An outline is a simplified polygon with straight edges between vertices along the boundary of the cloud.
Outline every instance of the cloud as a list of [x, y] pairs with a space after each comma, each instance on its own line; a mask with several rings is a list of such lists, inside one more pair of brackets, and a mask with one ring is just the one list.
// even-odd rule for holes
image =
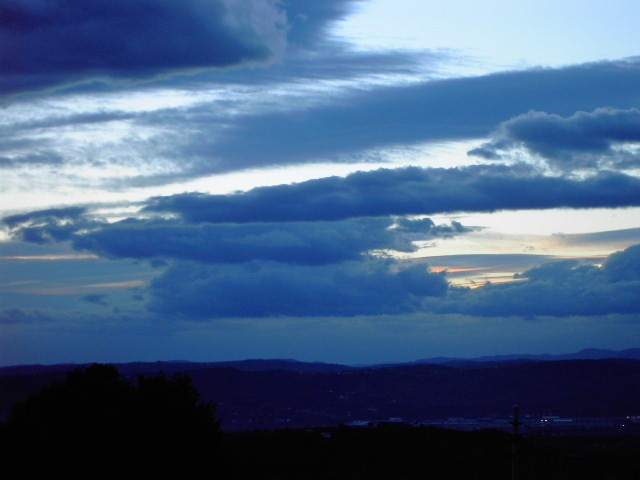
[[538, 175], [530, 167], [488, 165], [446, 169], [409, 167], [354, 173], [344, 178], [332, 177], [308, 181], [297, 184], [255, 188], [245, 193], [230, 195], [213, 195], [189, 193], [151, 199], [145, 210], [149, 212], [178, 214], [188, 222], [257, 222], [337, 220], [356, 217], [393, 215], [430, 214], [461, 211], [487, 211], [515, 209], [541, 209], [561, 207], [583, 208], [632, 206], [640, 204], [640, 179], [612, 172], [603, 172], [581, 180]]
[[[94, 216], [89, 209], [74, 207], [38, 211], [4, 218], [1, 222], [13, 238], [33, 243], [70, 242], [73, 247], [111, 258], [146, 259], [162, 263], [163, 271], [150, 282], [146, 292], [152, 314], [188, 319], [285, 316], [339, 316], [395, 314], [423, 311], [483, 316], [557, 316], [640, 313], [637, 299], [640, 292], [640, 245], [611, 256], [601, 268], [569, 261], [549, 264], [525, 271], [514, 283], [469, 290], [448, 287], [445, 275], [430, 273], [424, 265], [368, 255], [374, 250], [412, 251], [414, 240], [465, 234], [471, 230], [458, 223], [437, 226], [430, 218], [404, 218], [404, 216], [461, 211], [565, 207], [628, 206], [640, 203], [640, 179], [607, 171], [582, 179], [541, 176], [530, 166], [485, 165], [455, 169], [407, 168], [356, 173], [343, 178], [332, 177], [290, 185], [257, 188], [244, 193], [225, 195], [185, 194], [151, 199], [142, 214], [154, 214], [152, 218], [126, 219], [112, 224]], [[83, 298], [87, 301], [104, 302], [102, 297]]]
[[559, 241], [568, 245], [598, 245], [617, 246], [617, 248], [624, 248], [640, 240], [640, 228], [629, 228], [625, 229], [573, 234], [567, 234], [557, 233], [553, 234], [554, 240]]
[[[76, 230], [69, 238], [76, 246], [114, 259], [125, 258], [163, 260], [162, 269], [143, 290], [151, 315], [189, 320], [250, 317], [297, 316], [339, 316], [401, 314], [416, 312], [478, 316], [561, 317], [640, 313], [640, 244], [610, 255], [600, 267], [572, 260], [549, 262], [524, 271], [510, 284], [490, 284], [473, 290], [448, 286], [446, 272], [437, 274], [429, 271], [423, 263], [365, 255], [371, 248], [412, 248], [410, 241], [429, 235], [445, 236], [464, 233], [470, 230], [462, 225], [436, 225], [428, 218], [411, 220], [404, 218], [360, 218], [352, 220], [308, 222], [216, 224], [188, 224], [182, 219], [166, 220], [128, 220], [112, 224], [102, 223], [89, 231]], [[54, 211], [11, 217], [9, 223], [14, 226], [44, 218], [77, 218], [83, 223], [82, 211]], [[104, 294], [82, 296], [81, 301], [106, 306]], [[542, 256], [518, 256], [523, 265], [546, 259]], [[484, 265], [489, 256], [474, 259], [471, 264]], [[438, 258], [438, 262], [456, 266], [455, 260]], [[23, 316], [5, 313], [4, 322]]]
[[81, 297], [80, 296], [80, 300], [92, 304], [104, 307], [108, 307], [109, 303], [104, 299], [108, 296], [105, 294], [89, 294]]
[[[288, 54], [285, 61], [270, 68], [204, 73], [149, 86], [133, 92], [148, 98], [146, 104], [153, 105], [154, 89], [172, 88], [171, 92], [191, 97], [183, 104], [140, 111], [122, 111], [127, 99], [120, 90], [104, 96], [100, 105], [82, 106], [77, 97], [69, 98], [64, 113], [31, 121], [16, 106], [16, 121], [9, 121], [0, 137], [0, 166], [29, 169], [29, 163], [50, 164], [53, 170], [67, 177], [84, 166], [110, 168], [110, 175], [101, 179], [99, 186], [112, 191], [134, 186], [160, 185], [212, 174], [261, 167], [322, 162], [361, 162], [387, 160], [389, 150], [419, 148], [426, 142], [487, 137], [500, 123], [533, 109], [564, 116], [605, 106], [617, 109], [639, 108], [636, 92], [640, 89], [640, 60], [605, 62], [554, 69], [537, 69], [463, 78], [436, 79], [429, 71], [442, 63], [442, 56], [429, 52], [420, 55], [361, 53], [333, 44]], [[425, 81], [407, 82], [406, 73], [416, 79], [418, 72]], [[112, 112], [104, 105], [119, 104]], [[130, 104], [140, 103], [134, 94]], [[71, 130], [74, 124], [84, 135]]]
[[[208, 263], [241, 263], [253, 260], [266, 260], [294, 264], [318, 265], [359, 259], [371, 249], [390, 249], [402, 251], [411, 251], [415, 248], [402, 232], [389, 229], [390, 219], [364, 219], [334, 222], [260, 223], [241, 224], [191, 225], [178, 221], [140, 221], [131, 219], [114, 224], [105, 224], [91, 232], [76, 235], [73, 239], [74, 248], [88, 251], [113, 258], [158, 259], [177, 259]], [[422, 231], [423, 237], [428, 237], [429, 229]]]
[[240, 265], [213, 266], [182, 262], [174, 264], [151, 282], [150, 291], [152, 298], [150, 306], [152, 312], [170, 317], [195, 320], [233, 317], [310, 316], [351, 316], [363, 314], [406, 313], [418, 309], [424, 296], [443, 296], [447, 290], [447, 283], [443, 275], [429, 273], [424, 265], [416, 265], [399, 268], [396, 263], [388, 260], [368, 260], [312, 267], [256, 262]]
[[64, 221], [73, 221], [83, 216], [86, 211], [86, 209], [82, 207], [68, 207], [64, 208], [56, 208], [41, 210], [23, 214], [18, 214], [2, 218], [2, 223], [9, 228], [14, 228], [20, 225], [28, 225], [36, 223], [56, 223]]
[[221, 195], [191, 193], [150, 199], [142, 213], [154, 215], [150, 218], [131, 218], [111, 223], [94, 216], [90, 210], [78, 207], [45, 210], [6, 217], [0, 221], [12, 239], [39, 244], [69, 241], [74, 248], [109, 258], [147, 259], [158, 264], [171, 260], [191, 261], [213, 264], [243, 263], [256, 260], [303, 265], [321, 265], [358, 260], [368, 255], [388, 251], [410, 252], [416, 250], [413, 242], [465, 234], [474, 230], [455, 221], [448, 225], [437, 225], [429, 218], [404, 218], [408, 215], [425, 215], [450, 212], [567, 207], [577, 208], [630, 206], [640, 204], [640, 178], [607, 172], [580, 180], [537, 175], [530, 167], [487, 165], [452, 169], [425, 169], [416, 167], [355, 173], [345, 177], [330, 177], [296, 184], [257, 188], [244, 193]]
[[18, 324], [29, 324], [34, 323], [47, 322], [52, 319], [45, 314], [36, 310], [30, 311], [26, 311], [16, 308], [0, 310], [0, 325], [5, 324], [5, 325]]
[[87, 251], [109, 258], [147, 259], [156, 262], [170, 259], [189, 260], [206, 263], [241, 263], [254, 260], [263, 260], [295, 264], [318, 265], [359, 259], [373, 250], [391, 250], [408, 253], [417, 249], [412, 242], [437, 237], [449, 237], [474, 231], [458, 222], [437, 225], [430, 218], [414, 219], [395, 217], [358, 218], [332, 221], [209, 223], [193, 222], [189, 219], [140, 219], [130, 218], [112, 223], [94, 217], [88, 209], [81, 207], [56, 208], [5, 217], [0, 222], [13, 239], [31, 243], [42, 244], [70, 241], [73, 249]]
[[13, 238], [27, 242], [41, 244], [69, 240], [80, 229], [95, 227], [99, 222], [89, 219], [86, 215], [86, 209], [82, 207], [68, 207], [48, 209], [5, 217], [0, 220], [0, 224], [7, 228]]
[[640, 179], [620, 174], [605, 172], [580, 180], [538, 175], [531, 167], [486, 165], [451, 169], [434, 169], [413, 167], [354, 173], [346, 177], [330, 177], [289, 185], [256, 188], [244, 193], [221, 195], [190, 193], [150, 199], [142, 213], [176, 217], [168, 220], [131, 218], [111, 224], [94, 216], [90, 211], [79, 207], [45, 210], [6, 217], [0, 221], [12, 238], [33, 243], [72, 241], [74, 248], [113, 258], [194, 260], [210, 263], [240, 263], [253, 260], [261, 260], [305, 264], [323, 264], [357, 259], [370, 250], [413, 251], [411, 241], [465, 234], [472, 230], [456, 222], [446, 225], [435, 225], [430, 218], [414, 219], [402, 218], [407, 215], [425, 215], [462, 211], [487, 211], [567, 207], [578, 208], [631, 206], [640, 204]]
[[[28, 153], [11, 156], [0, 156], [0, 168], [18, 168], [28, 166], [33, 166], [37, 167], [42, 166], [49, 166], [62, 165], [64, 161], [63, 157], [56, 153], [51, 151], [46, 152], [28, 152]], [[28, 148], [26, 144], [22, 144], [20, 148], [24, 149]], [[28, 144], [29, 142], [24, 142]]]
[[509, 284], [489, 285], [474, 290], [448, 286], [445, 275], [431, 273], [424, 265], [379, 259], [371, 259], [318, 266], [276, 264], [271, 262], [252, 262], [239, 265], [206, 265], [189, 262], [177, 262], [152, 281], [149, 290], [151, 298], [150, 308], [155, 313], [185, 319], [209, 319], [231, 317], [316, 316], [338, 316], [404, 314], [413, 312], [452, 313], [483, 317], [501, 317], [518, 316], [528, 318], [538, 316], [561, 317], [640, 313], [637, 299], [640, 294], [640, 244], [609, 256], [602, 267], [585, 264], [572, 260], [550, 262], [516, 275], [518, 281]]
[[434, 221], [430, 218], [414, 219], [404, 217], [398, 219], [396, 222], [396, 228], [402, 232], [415, 233], [421, 233], [428, 232], [430, 235], [446, 237], [462, 233], [473, 232], [474, 228], [465, 227], [459, 222], [454, 220], [448, 225], [436, 225]]
[[631, 247], [621, 252], [617, 252], [608, 257], [604, 265], [604, 273], [610, 282], [635, 282], [640, 281], [640, 244]]
[[581, 264], [573, 260], [558, 261], [544, 264], [516, 276], [519, 281], [507, 284], [487, 286], [473, 290], [461, 289], [453, 289], [447, 298], [442, 301], [428, 302], [426, 308], [439, 313], [459, 313], [476, 316], [555, 316], [562, 317], [575, 315], [590, 316], [610, 314], [640, 314], [640, 244], [613, 254], [605, 261], [602, 267]]
[[[577, 168], [605, 168], [620, 167], [620, 162], [625, 162], [627, 168], [640, 165], [640, 152], [638, 148], [640, 140], [640, 111], [636, 108], [624, 110], [609, 108], [600, 108], [590, 112], [578, 112], [568, 117], [542, 112], [533, 111], [516, 117], [501, 124], [492, 135], [493, 139], [468, 153], [491, 160], [504, 158], [519, 150], [524, 150], [531, 154], [541, 157], [554, 167], [564, 170], [571, 170]], [[623, 148], [631, 144], [635, 144], [635, 150], [630, 151]]]
[[170, 259], [189, 260], [206, 263], [241, 263], [254, 260], [265, 260], [295, 264], [318, 265], [359, 259], [372, 250], [415, 251], [413, 241], [429, 239], [438, 236], [454, 236], [472, 231], [457, 222], [447, 225], [437, 225], [430, 219], [413, 220], [398, 219], [382, 218], [366, 218], [327, 222], [317, 222], [190, 224], [180, 220], [143, 220], [131, 218], [110, 224], [93, 218], [82, 207], [41, 211], [8, 217], [3, 220], [13, 238], [39, 244], [70, 240], [74, 249], [88, 251], [109, 258], [149, 259], [156, 262]]
[[290, 32], [289, 37], [291, 42], [295, 45], [307, 45], [316, 43], [322, 40], [326, 35], [326, 30], [329, 25], [347, 16], [355, 10], [359, 3], [364, 3], [365, 0], [327, 0], [320, 2], [313, 0], [287, 0], [284, 7], [287, 11], [288, 17], [290, 21]]
[[215, 68], [252, 63], [264, 63], [282, 55], [286, 45], [286, 14], [275, 2], [266, 0], [186, 0], [178, 2], [170, 0], [94, 0], [87, 2], [80, 0], [1, 0], [0, 5], [0, 43], [4, 46], [0, 52], [0, 93], [12, 93], [98, 77], [121, 78], [142, 78], [177, 70]]
[[557, 69], [536, 69], [473, 77], [433, 80], [410, 84], [375, 86], [351, 90], [348, 96], [328, 97], [324, 103], [305, 108], [306, 102], [301, 101], [302, 108], [281, 108], [240, 116], [228, 123], [224, 137], [213, 137], [209, 127], [192, 130], [190, 135], [174, 145], [182, 158], [188, 158], [204, 172], [224, 172], [260, 166], [325, 161], [354, 162], [354, 155], [361, 161], [377, 159], [375, 150], [401, 146], [405, 147], [426, 142], [475, 138], [486, 136], [503, 121], [534, 109], [560, 115], [573, 115], [576, 111], [596, 109], [604, 105], [614, 108], [639, 107], [636, 93], [640, 87], [640, 60], [632, 59], [627, 61], [594, 63]]

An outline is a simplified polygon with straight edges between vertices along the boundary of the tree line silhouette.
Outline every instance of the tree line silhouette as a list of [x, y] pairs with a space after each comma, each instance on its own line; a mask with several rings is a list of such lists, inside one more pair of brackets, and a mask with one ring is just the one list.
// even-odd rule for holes
[[216, 419], [214, 406], [201, 400], [189, 377], [180, 373], [169, 377], [163, 373], [147, 376], [137, 376], [134, 380], [122, 379], [114, 365], [96, 365], [70, 371], [64, 380], [53, 383], [14, 406], [8, 419], [2, 427], [3, 450], [9, 463], [14, 463], [24, 472], [57, 469], [68, 472], [89, 473], [99, 471], [119, 471], [123, 468], [149, 473], [179, 468], [184, 469], [215, 453], [220, 433], [219, 423]]

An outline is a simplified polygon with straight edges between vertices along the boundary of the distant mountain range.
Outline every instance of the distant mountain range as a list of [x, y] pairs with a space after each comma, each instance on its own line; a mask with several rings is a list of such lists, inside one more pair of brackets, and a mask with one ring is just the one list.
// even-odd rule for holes
[[481, 363], [526, 360], [551, 361], [558, 360], [578, 360], [619, 358], [634, 359], [640, 360], [640, 348], [627, 349], [619, 351], [604, 349], [590, 348], [592, 349], [584, 349], [578, 352], [567, 354], [519, 354], [505, 355], [487, 356], [465, 359], [453, 357], [434, 357], [410, 362], [410, 364], [451, 364], [472, 362]]
[[[292, 359], [251, 359], [235, 361], [201, 362], [193, 362], [185, 360], [146, 362], [114, 363], [122, 374], [145, 374], [163, 371], [167, 373], [173, 373], [208, 367], [229, 367], [244, 371], [271, 371], [280, 370], [304, 373], [336, 372], [360, 368], [385, 368], [395, 366], [430, 364], [441, 365], [451, 365], [473, 363], [489, 363], [519, 361], [525, 360], [536, 361], [577, 360], [602, 359], [631, 359], [640, 360], [640, 348], [634, 348], [621, 350], [596, 349], [592, 348], [568, 354], [518, 354], [475, 357], [471, 358], [455, 357], [432, 357], [409, 362], [386, 363], [367, 365], [350, 366], [346, 365], [320, 362], [305, 362]], [[45, 373], [65, 372], [83, 365], [79, 364], [56, 364], [50, 365], [30, 364], [4, 367], [0, 367], [0, 377], [12, 375], [29, 375]]]
[[[228, 430], [269, 429], [288, 427], [333, 426], [345, 423], [399, 419], [413, 423], [453, 417], [476, 418], [509, 414], [513, 404], [519, 404], [524, 415], [559, 415], [567, 417], [608, 417], [640, 415], [640, 349], [616, 351], [590, 349], [568, 355], [522, 355], [486, 357], [472, 359], [436, 358], [401, 364], [356, 367], [332, 364], [299, 362], [294, 360], [252, 360], [213, 363], [165, 362], [116, 364], [123, 377], [158, 373], [187, 373], [203, 399], [215, 403], [223, 428]], [[61, 379], [77, 365], [31, 366], [1, 367], [0, 372], [0, 419], [8, 416], [11, 404], [21, 401], [50, 382]]]

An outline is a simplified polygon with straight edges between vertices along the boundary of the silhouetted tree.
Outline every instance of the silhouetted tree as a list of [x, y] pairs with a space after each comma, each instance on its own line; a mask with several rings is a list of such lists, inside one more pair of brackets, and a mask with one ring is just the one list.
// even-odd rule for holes
[[[188, 465], [204, 461], [214, 454], [220, 426], [215, 418], [213, 405], [201, 401], [189, 378], [183, 374], [168, 378], [162, 373], [149, 377], [138, 376], [136, 383], [121, 379], [116, 368], [110, 365], [94, 365], [70, 372], [64, 381], [54, 383], [28, 398], [25, 402], [15, 405], [4, 429], [5, 442], [15, 461], [21, 461], [20, 457], [27, 459], [23, 467], [29, 469], [61, 468], [88, 474], [125, 467], [152, 472], [175, 468], [184, 469]], [[38, 458], [47, 465], [38, 465]]]

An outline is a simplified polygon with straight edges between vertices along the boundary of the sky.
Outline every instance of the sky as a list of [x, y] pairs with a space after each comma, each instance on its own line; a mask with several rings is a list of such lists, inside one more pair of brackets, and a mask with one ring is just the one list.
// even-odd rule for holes
[[586, 348], [637, 348], [640, 337], [640, 58], [637, 29], [640, 7], [636, 1], [407, 0], [0, 0], [0, 365], [176, 360], [211, 361], [257, 358], [285, 358], [356, 365], [409, 361], [437, 356], [466, 357], [503, 354], [567, 353]]

